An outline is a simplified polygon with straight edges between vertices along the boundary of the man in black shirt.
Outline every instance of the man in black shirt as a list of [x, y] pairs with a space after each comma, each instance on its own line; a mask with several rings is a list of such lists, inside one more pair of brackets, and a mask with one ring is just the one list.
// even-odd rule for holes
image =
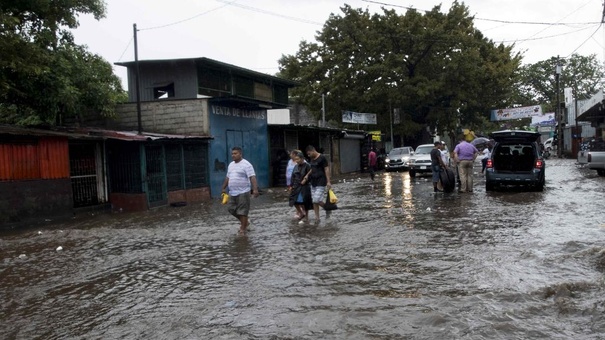
[[442, 168], [445, 168], [445, 164], [442, 159], [441, 154], [441, 149], [443, 148], [443, 144], [440, 142], [434, 142], [434, 149], [430, 153], [431, 158], [432, 180], [434, 188], [434, 192], [441, 192], [443, 191], [438, 189], [437, 185], [440, 179], [440, 172]]

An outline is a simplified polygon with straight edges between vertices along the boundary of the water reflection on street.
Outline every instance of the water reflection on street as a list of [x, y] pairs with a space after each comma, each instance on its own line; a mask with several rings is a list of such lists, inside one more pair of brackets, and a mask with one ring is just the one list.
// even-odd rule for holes
[[597, 339], [605, 334], [605, 300], [604, 295], [605, 245], [605, 179], [588, 170], [575, 167], [573, 160], [548, 160], [545, 192], [506, 190], [486, 193], [481, 175], [476, 173], [474, 194], [433, 194], [429, 177], [410, 178], [407, 172], [381, 173], [373, 183], [365, 173], [346, 176], [333, 185], [339, 199], [339, 209], [321, 223], [301, 225], [293, 218], [294, 210], [287, 207], [287, 196], [282, 188], [274, 188], [253, 201], [251, 231], [247, 237], [236, 236], [238, 225], [219, 202], [176, 208], [162, 208], [135, 214], [108, 214], [0, 234], [0, 321], [0, 338], [5, 339], [369, 339], [532, 339]]

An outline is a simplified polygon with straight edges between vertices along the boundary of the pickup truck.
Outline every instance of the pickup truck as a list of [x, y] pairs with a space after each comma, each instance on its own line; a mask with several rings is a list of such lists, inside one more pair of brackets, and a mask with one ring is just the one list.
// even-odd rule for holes
[[599, 176], [605, 176], [605, 143], [602, 139], [598, 139], [590, 142], [589, 150], [587, 157], [588, 169], [596, 170]]

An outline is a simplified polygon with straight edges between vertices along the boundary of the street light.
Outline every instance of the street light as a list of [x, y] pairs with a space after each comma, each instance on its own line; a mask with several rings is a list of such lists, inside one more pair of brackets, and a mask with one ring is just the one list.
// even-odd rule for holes
[[559, 80], [562, 68], [559, 62], [559, 57], [557, 57], [557, 64], [555, 69], [556, 85], [556, 114], [558, 118], [558, 129], [557, 134], [558, 138], [557, 153], [558, 158], [562, 158], [563, 140], [563, 114], [561, 111], [560, 104], [559, 91], [560, 93], [559, 84]]

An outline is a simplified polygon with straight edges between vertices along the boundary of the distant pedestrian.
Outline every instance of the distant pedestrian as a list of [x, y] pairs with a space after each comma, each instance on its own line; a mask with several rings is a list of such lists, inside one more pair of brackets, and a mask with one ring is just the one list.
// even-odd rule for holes
[[476, 158], [478, 154], [478, 151], [475, 146], [467, 142], [462, 135], [459, 139], [459, 144], [455, 147], [454, 152], [455, 160], [458, 165], [458, 169], [460, 178], [460, 186], [459, 191], [460, 193], [469, 192], [473, 192], [473, 165]]
[[[492, 147], [490, 142], [482, 152], [482, 158], [481, 160], [482, 164], [482, 168], [481, 173], [483, 174], [486, 168], [488, 159], [491, 157], [491, 153]], [[541, 144], [542, 146], [543, 148], [543, 144]]]
[[377, 155], [374, 148], [371, 148], [369, 153], [368, 156], [368, 166], [370, 174], [371, 180], [374, 181], [376, 168], [377, 162]]
[[292, 174], [292, 178], [289, 202], [289, 205], [295, 207], [297, 211], [297, 216], [301, 223], [308, 222], [308, 213], [313, 207], [313, 203], [311, 193], [311, 185], [309, 184], [311, 173], [311, 167], [305, 160], [303, 153], [299, 151], [294, 159], [297, 164]]
[[296, 155], [301, 151], [299, 150], [292, 150], [289, 154], [289, 160], [287, 164], [286, 171], [286, 182], [288, 190], [292, 189], [291, 188], [291, 179], [293, 171], [297, 164], [294, 159]]
[[443, 144], [439, 141], [434, 143], [434, 148], [430, 151], [432, 174], [432, 179], [434, 190], [434, 192], [440, 192], [444, 191], [438, 188], [438, 184], [440, 180], [440, 172], [447, 166], [443, 160], [441, 150], [443, 148]]
[[441, 141], [442, 146], [441, 147], [441, 151], [440, 149], [442, 159], [445, 165], [447, 166], [451, 165], [449, 163], [449, 154], [447, 149], [446, 148], [447, 146], [445, 141]]
[[[302, 154], [301, 150], [294, 149], [296, 150], [292, 150], [289, 154], [290, 159], [287, 166], [286, 171], [286, 175], [287, 191], [291, 193], [292, 187], [292, 175], [294, 170], [297, 166], [297, 163], [295, 159], [298, 154]], [[297, 211], [295, 217], [299, 220], [302, 216], [297, 209]], [[306, 162], [303, 154], [303, 156], [302, 160]]]
[[[326, 189], [331, 189], [330, 172], [328, 160], [313, 147], [310, 145], [306, 147], [306, 151], [312, 170], [310, 177], [311, 190], [313, 205], [313, 209], [315, 213], [315, 223], [320, 223], [320, 213], [319, 209], [325, 205]], [[326, 217], [329, 217], [330, 212], [326, 210]]]
[[251, 163], [243, 158], [242, 149], [239, 147], [233, 147], [231, 151], [232, 162], [229, 164], [226, 176], [222, 186], [222, 192], [226, 193], [228, 187], [230, 198], [229, 196], [228, 209], [229, 213], [236, 217], [240, 222], [239, 234], [245, 235], [247, 229], [250, 224], [248, 217], [250, 206], [250, 199], [252, 194], [255, 198], [259, 195], [257, 181], [254, 169]]

